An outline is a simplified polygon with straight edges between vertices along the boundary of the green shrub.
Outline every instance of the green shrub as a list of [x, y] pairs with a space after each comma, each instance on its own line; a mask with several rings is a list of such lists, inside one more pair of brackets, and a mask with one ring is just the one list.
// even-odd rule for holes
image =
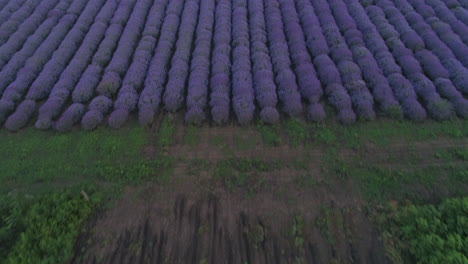
[[412, 205], [399, 209], [392, 220], [395, 227], [394, 232], [400, 241], [400, 250], [411, 258], [411, 263], [430, 264], [434, 263], [455, 264], [459, 264], [468, 263], [468, 197], [458, 199], [449, 199], [445, 201], [437, 207], [430, 205], [417, 206]]

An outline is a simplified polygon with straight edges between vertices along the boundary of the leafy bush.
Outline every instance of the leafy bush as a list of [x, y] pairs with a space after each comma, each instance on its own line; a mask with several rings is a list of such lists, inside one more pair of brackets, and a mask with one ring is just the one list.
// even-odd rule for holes
[[2, 199], [0, 206], [0, 257], [5, 259], [5, 263], [64, 263], [72, 257], [74, 245], [83, 225], [89, 218], [100, 203], [101, 197], [97, 192], [81, 193], [77, 190], [67, 190], [65, 191], [44, 194], [39, 197], [35, 197], [34, 201], [20, 201], [16, 198], [10, 199]]
[[428, 205], [419, 206], [411, 205], [399, 209], [391, 218], [391, 230], [398, 242], [398, 248], [401, 252], [403, 256], [407, 256], [409, 263], [418, 263], [422, 264], [431, 263], [445, 263], [449, 264], [464, 263], [468, 263], [468, 197], [457, 199], [448, 199], [438, 206]]

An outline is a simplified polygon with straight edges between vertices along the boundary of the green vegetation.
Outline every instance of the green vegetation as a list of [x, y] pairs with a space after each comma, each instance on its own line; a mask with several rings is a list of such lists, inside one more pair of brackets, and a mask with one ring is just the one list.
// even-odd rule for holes
[[191, 125], [190, 125], [186, 127], [184, 137], [184, 144], [189, 145], [195, 145], [199, 144], [200, 140], [200, 132], [198, 127]]
[[171, 166], [171, 158], [165, 157], [159, 157], [155, 159], [143, 158], [142, 150], [147, 141], [147, 135], [143, 128], [137, 127], [123, 128], [118, 131], [99, 129], [92, 132], [78, 131], [62, 134], [55, 134], [37, 131], [33, 129], [27, 129], [16, 134], [6, 134], [0, 137], [0, 144], [2, 148], [0, 155], [0, 166], [2, 170], [0, 174], [0, 193], [5, 192], [13, 188], [32, 188], [43, 183], [58, 182], [61, 186], [81, 183], [110, 182], [129, 183], [136, 184], [148, 179]]
[[235, 146], [238, 150], [245, 151], [254, 149], [257, 145], [258, 140], [257, 138], [245, 133], [241, 134], [235, 134], [234, 137], [234, 142]]
[[[119, 190], [126, 186], [153, 182], [157, 184], [170, 184], [176, 163], [184, 163], [188, 176], [199, 176], [203, 186], [207, 182], [209, 189], [214, 188], [212, 183], [221, 184], [229, 191], [245, 191], [249, 198], [257, 190], [270, 187], [270, 172], [280, 169], [290, 170], [295, 186], [302, 191], [323, 186], [328, 188], [334, 184], [353, 184], [372, 209], [393, 199], [397, 202], [409, 201], [419, 203], [466, 195], [468, 187], [468, 154], [466, 146], [468, 135], [468, 122], [458, 119], [441, 122], [414, 123], [409, 121], [380, 119], [372, 122], [359, 122], [350, 126], [342, 126], [330, 120], [314, 125], [294, 118], [272, 126], [258, 122], [255, 128], [243, 127], [231, 139], [222, 134], [204, 139], [199, 127], [189, 126], [184, 129], [183, 144], [194, 146], [209, 144], [203, 148], [220, 148], [222, 155], [211, 160], [202, 158], [182, 159], [163, 154], [174, 144], [175, 120], [167, 115], [162, 121], [156, 134], [140, 126], [126, 126], [118, 130], [98, 129], [91, 132], [77, 130], [67, 133], [44, 132], [29, 128], [14, 134], [5, 132], [0, 137], [0, 246], [0, 263], [64, 263], [70, 258], [76, 238], [96, 209], [104, 205], [101, 201], [108, 198], [115, 199]], [[450, 250], [446, 260], [437, 255], [434, 259], [440, 263], [450, 263], [452, 259], [466, 261], [460, 257], [460, 241], [453, 230], [419, 237], [401, 230], [418, 229], [422, 222], [410, 223], [411, 217], [437, 221], [437, 229], [444, 230], [447, 217], [446, 207], [432, 207], [424, 206], [391, 213], [393, 228], [385, 236], [395, 236], [390, 255], [429, 264], [431, 260], [422, 260], [417, 256], [428, 253], [415, 245], [434, 247], [442, 252]], [[236, 150], [247, 151], [257, 146], [260, 138], [265, 146], [278, 146], [285, 143], [293, 147], [307, 147], [291, 150], [291, 160], [266, 160], [258, 158], [236, 158]], [[335, 233], [343, 231], [339, 211], [324, 207], [315, 223], [333, 247]], [[296, 247], [301, 248], [302, 242], [303, 219], [295, 218], [292, 231]], [[263, 241], [266, 230], [259, 226], [252, 229], [249, 238], [259, 244]], [[457, 215], [458, 219], [466, 219], [466, 215]], [[214, 177], [206, 182], [205, 175]], [[408, 242], [410, 237], [421, 240]], [[323, 175], [315, 175], [320, 168]], [[409, 249], [407, 253], [398, 247]], [[86, 190], [85, 195], [81, 194], [82, 189]], [[180, 180], [179, 174], [173, 179]], [[466, 207], [466, 198], [462, 204]], [[273, 151], [280, 150], [264, 148]]]
[[158, 133], [157, 142], [158, 146], [162, 147], [166, 147], [172, 144], [174, 139], [173, 137], [175, 128], [174, 129], [174, 124], [172, 119], [168, 114], [163, 120], [160, 125]]
[[282, 139], [279, 132], [279, 127], [275, 125], [276, 126], [271, 126], [267, 125], [260, 121], [256, 126], [262, 137], [264, 144], [268, 146], [276, 146], [281, 144], [282, 143]]
[[290, 143], [293, 147], [297, 147], [298, 146], [304, 142], [309, 138], [310, 133], [308, 133], [308, 129], [307, 124], [299, 120], [290, 118], [292, 119], [290, 119], [286, 120], [284, 126], [287, 134], [289, 138]]
[[321, 212], [319, 216], [315, 219], [315, 224], [316, 226], [325, 237], [330, 245], [334, 246], [335, 245], [335, 241], [332, 232], [333, 228], [334, 229], [332, 225], [332, 213], [333, 215], [332, 209], [326, 206], [321, 206]]
[[8, 197], [0, 200], [0, 263], [10, 264], [49, 263], [66, 263], [72, 257], [76, 239], [84, 226], [95, 210], [101, 203], [102, 196], [92, 189], [87, 192], [71, 189], [26, 198]]
[[246, 187], [248, 182], [258, 181], [262, 179], [258, 177], [252, 177], [262, 172], [266, 172], [274, 170], [281, 166], [279, 162], [269, 161], [267, 162], [255, 159], [233, 159], [228, 159], [219, 161], [216, 165], [214, 171], [214, 177], [217, 179], [222, 179], [223, 183], [226, 188], [230, 190], [236, 187]]
[[380, 219], [380, 224], [385, 231], [386, 245], [393, 245], [388, 250], [394, 263], [416, 263], [420, 264], [441, 263], [454, 264], [468, 263], [468, 197], [464, 198], [452, 199], [445, 200], [439, 206], [427, 205], [409, 205], [400, 208], [396, 206], [389, 208], [385, 215], [389, 216]]
[[14, 134], [6, 133], [0, 137], [1, 150], [0, 158], [0, 263], [66, 263], [73, 253], [76, 240], [83, 227], [101, 204], [105, 196], [112, 199], [119, 198], [116, 191], [127, 185], [137, 184], [152, 180], [161, 185], [169, 182], [175, 158], [159, 155], [154, 158], [144, 156], [144, 148], [150, 137], [144, 128], [137, 126], [118, 130], [98, 129], [92, 132], [76, 131], [61, 134], [39, 131], [29, 128]]
[[294, 245], [298, 248], [302, 248], [304, 245], [304, 220], [302, 216], [298, 214], [296, 214], [293, 225], [291, 231], [291, 236], [293, 237], [294, 241]]

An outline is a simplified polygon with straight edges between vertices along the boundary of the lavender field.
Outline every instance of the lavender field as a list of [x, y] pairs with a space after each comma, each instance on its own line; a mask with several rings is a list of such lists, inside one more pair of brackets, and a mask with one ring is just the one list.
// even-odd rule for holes
[[143, 125], [151, 124], [159, 112], [181, 112], [188, 124], [212, 123], [221, 124], [233, 120], [245, 125], [258, 118], [267, 123], [275, 123], [284, 117], [303, 117], [315, 123], [333, 115], [342, 123], [349, 124], [359, 120], [372, 120], [380, 116], [403, 117], [411, 120], [468, 118], [468, 0], [171, 0], [0, 0], [0, 125], [14, 132], [28, 125], [44, 130], [65, 131], [77, 126], [90, 131], [100, 125], [119, 128], [134, 116]]

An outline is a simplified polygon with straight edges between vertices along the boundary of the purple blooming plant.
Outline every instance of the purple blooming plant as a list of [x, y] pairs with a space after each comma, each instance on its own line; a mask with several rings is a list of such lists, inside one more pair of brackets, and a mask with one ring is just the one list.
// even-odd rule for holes
[[105, 96], [101, 95], [94, 98], [89, 105], [89, 110], [84, 115], [82, 121], [81, 119], [82, 127], [86, 130], [90, 130], [95, 129], [98, 125], [102, 123], [104, 119], [104, 115], [108, 113], [111, 109], [112, 105], [112, 100]]
[[249, 25], [251, 40], [251, 51], [253, 79], [255, 97], [261, 109], [260, 114], [260, 118], [266, 123], [272, 124], [278, 122], [279, 118], [279, 114], [276, 108], [277, 101], [276, 86], [274, 82], [274, 77], [273, 68], [268, 48], [265, 17], [264, 10], [264, 6], [262, 1], [248, 0], [249, 19]]
[[[406, 5], [410, 5], [425, 19], [426, 23], [430, 25], [440, 38], [452, 51], [455, 55], [466, 68], [468, 65], [468, 46], [461, 40], [459, 36], [455, 34], [450, 26], [440, 20], [435, 14], [431, 6], [428, 5], [423, 1], [407, 0]], [[440, 26], [444, 25], [443, 30], [437, 30], [438, 25]]]
[[233, 55], [232, 72], [232, 103], [234, 111], [240, 124], [249, 124], [253, 118], [255, 108], [254, 101], [254, 94], [252, 73], [251, 72], [252, 68], [250, 58], [250, 39], [248, 23], [247, 0], [233, 0], [233, 6], [232, 21], [237, 21], [232, 24]]
[[[417, 100], [417, 97], [410, 82], [401, 75], [402, 71], [394, 59], [383, 39], [380, 35], [364, 9], [361, 5], [347, 0], [345, 2], [348, 8], [349, 13], [354, 19], [359, 29], [362, 31], [368, 32], [364, 35], [364, 40], [367, 48], [373, 53], [375, 60], [382, 71], [383, 75], [387, 78], [389, 86], [392, 88], [393, 94], [400, 104], [406, 117], [413, 120], [421, 120], [426, 117], [426, 113], [424, 109]], [[384, 94], [379, 90], [381, 86], [374, 92], [380, 96]], [[377, 79], [373, 81], [376, 86], [377, 84]], [[369, 70], [365, 66], [363, 70]], [[358, 51], [355, 55], [359, 55]]]
[[79, 103], [75, 103], [68, 107], [67, 109], [62, 115], [55, 123], [54, 126], [55, 130], [62, 132], [69, 131], [75, 123], [79, 122], [79, 121], [85, 112], [85, 106]]
[[280, 0], [282, 13], [283, 11], [283, 18], [285, 22], [285, 29], [287, 37], [294, 69], [298, 80], [300, 94], [311, 104], [315, 106], [308, 109], [315, 112], [307, 112], [307, 117], [314, 121], [320, 121], [324, 120], [326, 116], [323, 107], [321, 109], [319, 102], [323, 93], [320, 82], [317, 77], [317, 74], [311, 61], [299, 20], [294, 1], [290, 0]]
[[166, 18], [162, 26], [160, 40], [157, 46], [146, 77], [144, 87], [140, 95], [138, 104], [139, 112], [139, 120], [141, 124], [148, 124], [152, 122], [160, 103], [164, 85], [166, 81], [167, 69], [174, 44], [177, 36], [177, 32], [180, 22], [178, 17], [182, 12], [184, 6], [183, 4], [183, 0], [175, 0], [170, 1], [166, 12]]
[[[67, 17], [63, 17], [57, 25], [58, 18], [47, 19], [32, 36], [30, 36], [23, 46], [23, 48], [19, 51], [9, 60], [7, 65], [2, 70], [0, 74], [2, 81], [0, 84], [0, 94], [4, 91], [6, 87], [17, 78], [21, 68], [25, 67], [25, 63], [31, 64], [29, 66], [30, 69], [33, 64], [39, 64], [37, 71], [41, 71], [42, 63], [45, 63], [48, 58], [47, 54], [51, 53], [59, 43], [56, 43], [61, 40], [74, 22], [77, 17]], [[80, 1], [74, 1], [73, 6], [83, 5], [84, 0]], [[34, 76], [34, 72], [28, 71], [28, 75]], [[28, 87], [31, 84], [27, 84]]]
[[208, 82], [210, 71], [210, 52], [213, 33], [215, 4], [215, 0], [201, 0], [200, 15], [196, 33], [195, 48], [193, 55], [190, 76], [188, 81], [187, 100], [187, 111], [185, 115], [185, 120], [187, 123], [200, 124], [206, 118], [205, 109], [208, 98]]
[[[50, 35], [49, 35], [35, 52], [33, 56], [29, 58], [23, 68], [17, 72], [16, 80], [7, 87], [1, 99], [5, 99], [16, 104], [23, 96], [35, 79], [37, 75], [41, 72], [43, 66], [48, 60], [58, 45], [62, 42], [64, 36], [66, 35], [64, 42], [66, 42], [72, 35], [67, 34], [68, 30], [73, 24], [74, 20], [65, 16], [64, 16], [59, 24], [52, 31]], [[89, 5], [85, 7], [78, 21], [89, 16], [94, 16], [96, 11], [95, 5]], [[9, 114], [7, 111], [2, 114]]]
[[468, 5], [465, 5], [464, 8], [460, 7], [457, 7], [452, 9], [456, 17], [466, 25], [468, 25], [468, 7], [467, 7]]
[[[43, 21], [47, 18], [47, 14], [49, 10], [53, 8], [54, 6], [59, 7], [57, 4], [58, 0], [52, 0], [50, 1], [42, 1], [31, 16], [26, 19], [18, 28], [8, 39], [8, 40], [4, 45], [0, 45], [0, 61], [6, 63], [22, 46], [29, 37], [36, 31]], [[0, 68], [4, 67], [0, 64]]]
[[[453, 107], [450, 103], [439, 96], [433, 83], [425, 76], [419, 63], [414, 57], [413, 52], [405, 47], [399, 39], [392, 49], [395, 58], [399, 63], [408, 79], [413, 83], [414, 89], [418, 96], [422, 98], [429, 113], [434, 119], [441, 120], [452, 118], [454, 112]], [[376, 14], [373, 19], [379, 19], [380, 23], [374, 23], [380, 32], [384, 27], [392, 27], [387, 21], [383, 12], [373, 12]], [[380, 9], [380, 7], [375, 7], [376, 9]]]
[[[48, 102], [50, 99], [55, 107], [53, 112], [47, 111], [47, 114], [40, 114], [45, 112], [40, 110], [37, 124], [38, 128], [46, 129], [50, 128], [51, 120], [59, 115], [59, 112], [67, 100], [75, 85], [79, 80], [94, 52], [98, 47], [100, 41], [103, 37], [106, 30], [102, 23], [99, 22], [92, 25], [82, 44], [78, 50], [74, 55], [71, 61], [62, 73], [57, 83], [52, 88], [48, 99], [42, 107], [49, 108]], [[113, 11], [117, 8], [117, 3], [113, 1], [107, 1], [98, 14], [99, 19], [107, 21], [110, 20], [113, 13], [108, 11]]]
[[284, 31], [281, 13], [277, 0], [265, 0], [265, 10], [266, 26], [268, 34], [268, 38], [271, 58], [277, 86], [277, 94], [282, 104], [282, 108], [285, 113], [292, 117], [300, 115], [303, 111], [300, 93], [296, 83], [296, 77], [292, 71], [291, 66], [291, 62], [289, 56], [289, 49]]
[[86, 103], [91, 99], [94, 94], [94, 87], [99, 83], [100, 75], [103, 70], [100, 66], [93, 65], [89, 65], [87, 69], [84, 72], [82, 76], [73, 90], [72, 95], [73, 102]]
[[34, 112], [36, 108], [36, 104], [37, 103], [32, 100], [24, 100], [17, 108], [15, 112], [6, 120], [5, 125], [6, 128], [11, 131], [17, 131], [23, 127], [27, 122], [32, 112]]
[[142, 87], [156, 43], [163, 22], [164, 12], [168, 3], [168, 0], [163, 0], [154, 3], [148, 15], [148, 18], [142, 33], [143, 36], [140, 41], [134, 55], [133, 60], [122, 82], [122, 87], [119, 91], [117, 98], [114, 104], [114, 111], [110, 114], [108, 122], [110, 127], [119, 128], [126, 122], [131, 111], [136, 109], [138, 101], [138, 92]]
[[439, 93], [446, 98], [448, 98], [453, 105], [458, 116], [462, 118], [468, 118], [468, 100], [464, 98], [462, 94], [455, 88], [453, 84], [449, 79], [443, 78], [437, 78], [434, 83]]
[[[362, 75], [359, 69], [349, 56], [351, 53], [336, 23], [327, 1], [324, 0], [312, 1], [316, 10], [321, 10], [318, 17], [321, 24], [324, 28], [324, 34], [328, 44], [331, 48], [332, 57], [337, 64], [337, 68], [341, 75], [342, 75], [344, 87], [348, 90], [354, 108], [359, 118], [366, 120], [371, 120], [375, 118], [375, 113], [373, 109], [373, 98], [362, 79]], [[344, 81], [345, 75], [351, 71], [353, 76], [347, 76], [345, 77], [352, 81]], [[352, 67], [355, 69], [353, 73]]]
[[98, 94], [110, 97], [115, 95], [120, 87], [122, 82], [121, 77], [127, 70], [138, 40], [145, 24], [145, 20], [152, 3], [150, 0], [138, 0], [135, 5], [119, 41], [116, 49], [109, 63], [105, 69], [105, 73], [102, 78], [96, 89]]
[[[35, 100], [43, 99], [50, 91], [54, 84], [57, 80], [65, 67], [75, 54], [92, 23], [94, 18], [100, 10], [105, 1], [99, 0], [87, 5], [81, 16], [78, 19], [73, 27], [66, 36], [58, 48], [54, 53], [51, 59], [46, 64], [37, 78], [31, 86], [28, 93], [27, 98]], [[93, 34], [98, 32], [89, 32]]]
[[10, 16], [6, 22], [0, 24], [0, 46], [4, 44], [19, 27], [22, 23], [26, 19], [31, 16], [31, 15], [36, 8], [42, 2], [39, 0], [28, 0], [15, 12]]
[[186, 83], [189, 72], [189, 64], [191, 56], [192, 43], [194, 39], [195, 31], [197, 24], [199, 9], [199, 0], [187, 0], [185, 5], [186, 5], [183, 12], [174, 55], [172, 59], [171, 66], [168, 76], [168, 80], [163, 97], [163, 101], [165, 105], [165, 109], [172, 112], [177, 111], [182, 105], [184, 101]]
[[[464, 77], [459, 76], [460, 72], [465, 71], [461, 69], [456, 71], [448, 65], [446, 63], [447, 60], [451, 60], [455, 58], [454, 52], [450, 49], [443, 39], [441, 40], [437, 34], [432, 30], [431, 26], [426, 23], [423, 17], [418, 13], [416, 13], [412, 6], [407, 1], [401, 0], [397, 0], [393, 2], [389, 2], [386, 4], [394, 4], [401, 12], [405, 17], [409, 24], [423, 39], [428, 49], [430, 49], [441, 61], [444, 66], [449, 72], [452, 80], [456, 85], [455, 79], [460, 79]], [[456, 46], [460, 46], [460, 41], [455, 41], [455, 43], [452, 43], [452, 48]], [[466, 47], [457, 52], [461, 55], [466, 52]], [[436, 17], [432, 17], [433, 19], [428, 21], [438, 22]], [[467, 59], [465, 56], [465, 60]], [[467, 69], [463, 67], [465, 70]]]
[[16, 1], [9, 1], [9, 3], [5, 5], [5, 6], [0, 12], [0, 24], [2, 24], [8, 20], [8, 18], [24, 4], [26, 0], [20, 0]]
[[60, 115], [60, 111], [62, 107], [65, 102], [65, 100], [59, 97], [49, 97], [47, 101], [39, 108], [37, 122], [36, 120], [35, 126], [37, 129], [46, 130], [51, 128], [53, 123], [53, 118], [58, 116]]
[[94, 94], [95, 90], [101, 79], [101, 75], [105, 68], [111, 60], [116, 49], [127, 22], [135, 5], [136, 1], [121, 0], [113, 16], [109, 26], [106, 30], [103, 41], [102, 39], [97, 50], [93, 56], [91, 63], [84, 72], [81, 78], [73, 90], [72, 95], [73, 102], [78, 103], [84, 103], [89, 102]]

